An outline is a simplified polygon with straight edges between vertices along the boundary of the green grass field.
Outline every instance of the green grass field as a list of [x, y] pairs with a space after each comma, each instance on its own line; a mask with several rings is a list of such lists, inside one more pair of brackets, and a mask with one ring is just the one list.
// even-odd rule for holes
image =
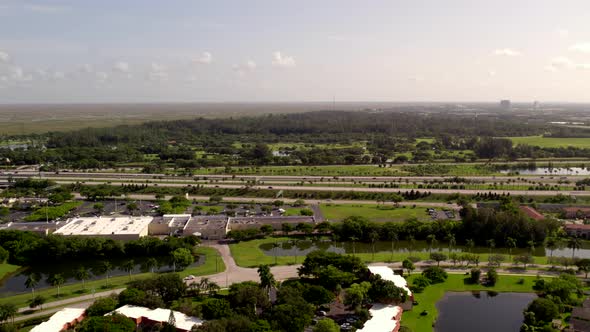
[[[415, 294], [415, 299], [420, 305], [414, 306], [413, 310], [404, 312], [401, 320], [402, 326], [408, 327], [415, 332], [433, 332], [432, 326], [436, 319], [438, 314], [436, 307], [436, 303], [444, 296], [445, 292], [452, 291], [472, 291], [479, 290], [484, 291], [507, 292], [533, 292], [532, 288], [533, 282], [537, 277], [531, 276], [518, 276], [500, 275], [498, 282], [494, 287], [488, 287], [480, 285], [466, 284], [463, 280], [467, 277], [462, 274], [449, 274], [448, 279], [444, 283], [428, 286], [423, 293], [419, 293]], [[419, 314], [424, 310], [428, 311], [428, 315], [422, 316]], [[410, 285], [415, 275], [413, 275], [408, 278]], [[525, 279], [523, 284], [517, 283], [521, 279]]]
[[[35, 294], [44, 296], [48, 302], [65, 299], [87, 294], [94, 288], [97, 292], [105, 291], [104, 287], [106, 284], [106, 279], [101, 279], [86, 282], [86, 291], [84, 292], [82, 282], [78, 283], [66, 284], [60, 288], [60, 295], [58, 299], [56, 288], [52, 287], [39, 290], [36, 290]], [[206, 255], [205, 264], [195, 267], [191, 267], [177, 273], [183, 277], [190, 275], [198, 276], [214, 274], [225, 270], [225, 266], [221, 258], [217, 258], [218, 254], [217, 250], [207, 247], [198, 247], [196, 253]], [[10, 303], [20, 307], [28, 306], [28, 302], [31, 298], [31, 292], [0, 298], [0, 303]], [[130, 280], [128, 276], [109, 277], [109, 289], [123, 288]], [[131, 275], [132, 280], [139, 280], [149, 278], [155, 274], [150, 273], [141, 273]]]
[[590, 148], [590, 138], [558, 138], [544, 137], [540, 136], [511, 137], [507, 138], [511, 139], [514, 145], [523, 144], [550, 148], [565, 147]]
[[[273, 264], [282, 265], [299, 264], [303, 261], [304, 257], [300, 256], [278, 256], [266, 255], [260, 248], [261, 244], [278, 243], [292, 240], [295, 238], [283, 237], [270, 237], [268, 238], [245, 241], [230, 244], [230, 248], [232, 255], [238, 266], [247, 267], [256, 267], [262, 264]], [[412, 252], [411, 254], [406, 251], [394, 251], [393, 254], [389, 251], [381, 251], [374, 254], [370, 253], [358, 253], [354, 256], [357, 256], [367, 263], [376, 262], [386, 262], [390, 263], [397, 262], [401, 262], [409, 256], [417, 257], [424, 261], [429, 260], [429, 252]], [[486, 265], [489, 257], [488, 252], [479, 254], [480, 260], [480, 266]], [[533, 257], [535, 264], [548, 264], [547, 257]]]
[[4, 278], [7, 274], [14, 272], [20, 268], [19, 266], [6, 263], [2, 263], [1, 265], [0, 263], [0, 280]]
[[408, 207], [400, 207], [396, 208], [391, 205], [391, 202], [386, 205], [349, 204], [323, 204], [319, 206], [324, 216], [324, 217], [332, 221], [338, 221], [350, 216], [362, 216], [367, 218], [372, 221], [378, 222], [393, 221], [403, 221], [410, 218], [417, 218], [421, 220], [430, 220], [430, 218], [426, 211], [426, 208], [418, 206], [416, 208]]

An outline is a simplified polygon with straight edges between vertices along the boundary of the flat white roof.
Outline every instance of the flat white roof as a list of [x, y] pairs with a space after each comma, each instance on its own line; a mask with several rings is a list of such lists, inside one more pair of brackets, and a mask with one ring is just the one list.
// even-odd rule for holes
[[[136, 319], [140, 317], [144, 317], [153, 321], [164, 322], [168, 322], [171, 310], [158, 308], [156, 309], [151, 309], [139, 306], [126, 305], [117, 309], [113, 312], [111, 314], [116, 312], [130, 318]], [[172, 311], [175, 318], [176, 327], [182, 329], [190, 331], [194, 325], [200, 326], [205, 322], [198, 318], [189, 316], [177, 311]]]
[[151, 216], [141, 216], [135, 217], [131, 216], [123, 217], [91, 217], [73, 218], [68, 220], [65, 225], [56, 230], [55, 234], [68, 235], [87, 235], [138, 234], [146, 229], [153, 219]]
[[80, 308], [64, 308], [51, 316], [49, 320], [38, 325], [31, 329], [31, 332], [57, 332], [62, 331], [65, 324], [69, 323], [83, 315], [86, 309]]
[[390, 305], [375, 304], [369, 311], [372, 317], [370, 320], [366, 321], [362, 329], [356, 331], [359, 332], [392, 332], [401, 323], [394, 318], [402, 311], [402, 307]]
[[382, 279], [391, 281], [398, 287], [403, 289], [407, 291], [408, 295], [411, 296], [412, 294], [407, 284], [407, 280], [400, 275], [396, 275], [392, 269], [386, 266], [368, 266], [368, 268], [372, 274], [380, 275]]

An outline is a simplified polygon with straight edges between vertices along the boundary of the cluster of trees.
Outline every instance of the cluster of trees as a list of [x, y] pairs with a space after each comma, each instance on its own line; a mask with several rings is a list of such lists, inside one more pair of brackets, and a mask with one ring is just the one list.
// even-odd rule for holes
[[549, 280], [544, 279], [540, 279], [535, 280], [533, 288], [540, 297], [532, 301], [524, 311], [524, 323], [521, 328], [521, 331], [551, 330], [550, 325], [551, 321], [562, 313], [573, 310], [571, 309], [580, 304], [584, 296], [582, 283], [576, 276], [569, 274], [562, 274], [557, 278], [553, 278]]
[[9, 252], [8, 263], [24, 266], [33, 266], [37, 264], [46, 264], [67, 261], [74, 261], [134, 258], [135, 257], [169, 256], [178, 249], [184, 249], [190, 251], [199, 242], [198, 238], [192, 236], [180, 238], [168, 237], [163, 240], [151, 237], [143, 237], [137, 240], [125, 242], [125, 243], [106, 238], [95, 238], [53, 235], [43, 237], [35, 233], [10, 230], [0, 230], [0, 247]]

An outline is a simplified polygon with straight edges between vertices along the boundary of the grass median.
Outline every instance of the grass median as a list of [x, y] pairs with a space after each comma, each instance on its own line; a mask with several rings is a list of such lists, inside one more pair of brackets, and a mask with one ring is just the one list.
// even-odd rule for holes
[[[262, 264], [271, 264], [282, 265], [299, 264], [304, 260], [304, 255], [298, 256], [279, 256], [267, 255], [261, 250], [260, 246], [264, 244], [270, 244], [275, 243], [280, 244], [287, 241], [295, 240], [297, 238], [281, 237], [269, 237], [269, 238], [250, 240], [230, 244], [230, 248], [232, 255], [238, 266], [245, 267], [256, 267]], [[405, 251], [384, 251], [372, 253], [357, 253], [354, 255], [360, 257], [365, 263], [378, 262], [386, 262], [391, 263], [396, 262], [400, 262], [410, 256], [417, 257], [422, 261], [429, 260], [430, 253], [422, 251], [420, 252], [409, 252]], [[533, 257], [534, 263], [532, 264], [544, 265], [548, 264], [547, 257]], [[485, 265], [488, 261], [490, 253], [479, 253], [480, 265]], [[508, 262], [512, 261], [508, 255], [505, 255]], [[452, 264], [447, 261], [447, 265]], [[445, 250], [443, 253], [448, 254]]]
[[[85, 283], [85, 288], [82, 282], [67, 284], [60, 287], [60, 296], [57, 298], [57, 288], [53, 287], [36, 290], [34, 295], [41, 295], [47, 299], [47, 303], [73, 298], [80, 296], [92, 294], [92, 289], [96, 292], [102, 292], [114, 289], [124, 288], [130, 280], [139, 280], [148, 278], [154, 275], [153, 273], [141, 273], [128, 276], [120, 276], [108, 278], [108, 287], [105, 279], [92, 280]], [[225, 266], [216, 249], [205, 247], [199, 247], [195, 252], [206, 256], [204, 264], [194, 267], [190, 267], [177, 273], [183, 277], [190, 275], [198, 276], [209, 275], [224, 271]], [[32, 297], [32, 293], [28, 292], [16, 295], [0, 298], [0, 304], [5, 303], [10, 303], [15, 305], [20, 308], [28, 306], [28, 302]]]

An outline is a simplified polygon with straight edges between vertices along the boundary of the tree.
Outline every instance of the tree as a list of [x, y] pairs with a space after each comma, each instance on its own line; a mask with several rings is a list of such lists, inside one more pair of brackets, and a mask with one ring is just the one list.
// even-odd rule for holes
[[472, 269], [471, 268], [469, 282], [473, 284], [479, 284], [479, 282], [481, 275], [481, 270], [479, 269], [474, 269], [476, 268]]
[[387, 304], [396, 303], [402, 303], [406, 301], [408, 295], [406, 290], [396, 286], [392, 281], [382, 279], [378, 278], [372, 282], [368, 293], [370, 298], [374, 301]]
[[429, 234], [426, 238], [426, 240], [429, 246], [429, 253], [431, 253], [433, 247], [437, 242], [436, 236], [433, 234]]
[[568, 239], [567, 246], [568, 248], [572, 249], [572, 258], [573, 260], [575, 256], [575, 250], [580, 249], [582, 245], [582, 243], [579, 237], [575, 236]]
[[35, 296], [34, 293], [36, 285], [37, 286], [41, 279], [41, 275], [39, 273], [33, 272], [28, 275], [26, 280], [25, 281], [25, 285], [27, 288], [31, 288], [32, 292], [32, 298], [36, 297]]
[[230, 302], [224, 299], [211, 298], [207, 298], [201, 305], [201, 311], [204, 319], [210, 320], [214, 319], [218, 319], [226, 317], [230, 317], [233, 313], [230, 304]]
[[393, 261], [395, 248], [396, 243], [399, 241], [399, 237], [398, 233], [395, 229], [391, 228], [389, 230], [388, 228], [387, 235], [388, 237], [391, 241], [391, 261]]
[[551, 236], [546, 238], [546, 246], [550, 251], [550, 261], [553, 265], [553, 254], [554, 250], [558, 248], [558, 242], [559, 242], [557, 238], [553, 236]]
[[414, 278], [412, 282], [412, 290], [417, 293], [421, 293], [425, 288], [431, 284], [430, 280], [424, 276], [423, 275], [419, 275], [415, 277]]
[[77, 330], [81, 332], [115, 331], [120, 332], [132, 332], [136, 331], [136, 323], [131, 319], [125, 316], [118, 314], [112, 314], [114, 315], [102, 316], [97, 316], [91, 317], [84, 319]]
[[405, 259], [402, 263], [402, 267], [407, 270], [409, 275], [410, 275], [413, 270], [415, 269], [415, 265], [414, 264], [411, 260], [407, 259]]
[[9, 251], [4, 248], [0, 246], [0, 264], [4, 263], [8, 260], [9, 256]]
[[296, 231], [301, 232], [307, 235], [311, 234], [313, 231], [313, 225], [312, 225], [308, 223], [299, 223], [295, 226], [295, 230], [298, 230]]
[[491, 254], [493, 255], [489, 255], [488, 259], [489, 261], [489, 265], [492, 266], [498, 266], [498, 268], [501, 264], [501, 263], [505, 261], [505, 256], [500, 254]]
[[559, 310], [557, 305], [552, 301], [548, 299], [544, 298], [537, 298], [531, 302], [525, 310], [525, 312], [530, 312], [534, 314], [535, 322], [532, 322], [532, 324], [545, 323], [550, 322], [551, 320], [559, 315]]
[[109, 275], [113, 268], [112, 264], [108, 261], [104, 261], [100, 262], [97, 268], [99, 270], [97, 270], [100, 274], [104, 274], [105, 276], [106, 287], [108, 287]]
[[46, 298], [40, 295], [37, 295], [29, 301], [29, 306], [30, 308], [34, 308], [38, 307], [41, 309], [42, 309], [42, 305], [46, 302]]
[[487, 244], [490, 250], [490, 254], [491, 254], [496, 245], [495, 241], [494, 239], [490, 239], [486, 241]]
[[65, 280], [61, 274], [53, 274], [48, 277], [47, 282], [52, 286], [57, 288], [57, 297], [59, 297], [60, 293], [60, 286], [64, 284]]
[[576, 262], [576, 266], [578, 267], [578, 271], [583, 272], [585, 275], [586, 280], [588, 275], [588, 274], [590, 271], [590, 259], [582, 259]]
[[267, 236], [273, 233], [274, 230], [273, 230], [272, 226], [268, 224], [265, 224], [260, 227], [261, 234], [262, 233], [266, 236]]
[[83, 290], [87, 289], [86, 288], [85, 285], [85, 281], [90, 278], [89, 272], [84, 266], [80, 266], [76, 271], [74, 275], [74, 276], [77, 280], [82, 281], [83, 285]]
[[103, 203], [99, 202], [98, 202], [93, 205], [93, 209], [95, 210], [96, 214], [100, 215], [101, 214], [103, 213], [105, 207]]
[[267, 265], [260, 265], [257, 271], [260, 279], [260, 286], [268, 292], [274, 286], [276, 282], [272, 273], [269, 266]]
[[447, 238], [448, 246], [448, 250], [449, 256], [451, 253], [452, 248], [456, 245], [456, 238], [454, 234], [450, 233], [449, 235], [448, 233], [446, 240]]
[[445, 270], [439, 267], [427, 267], [421, 274], [430, 280], [432, 284], [441, 283], [445, 281], [447, 279], [448, 275]]
[[299, 214], [302, 216], [313, 216], [314, 214], [313, 210], [308, 208], [303, 208], [299, 210]]
[[171, 253], [172, 257], [173, 269], [175, 273], [177, 268], [181, 270], [183, 270], [194, 262], [194, 258], [192, 254], [189, 249], [183, 248], [178, 248]]
[[512, 250], [517, 247], [516, 240], [514, 238], [508, 237], [506, 240], [506, 245], [509, 249], [509, 254], [511, 258], [512, 255]]
[[529, 254], [525, 254], [523, 255], [515, 256], [513, 259], [514, 263], [519, 264], [517, 263], [521, 263], [523, 264], [523, 268], [526, 270], [527, 265], [530, 264], [534, 263], [534, 261], [533, 257]]
[[245, 282], [241, 283], [235, 283], [230, 286], [228, 297], [232, 308], [234, 308], [237, 314], [244, 315], [250, 317], [256, 317], [256, 309], [264, 310], [270, 307], [270, 302], [268, 294], [260, 287], [260, 285], [254, 282]]
[[134, 202], [128, 202], [126, 206], [130, 214], [133, 215], [135, 211], [139, 209], [138, 204]]
[[313, 329], [313, 332], [339, 332], [340, 328], [338, 324], [336, 323], [331, 319], [327, 318], [322, 318], [324, 319], [319, 320]]
[[134, 269], [135, 267], [135, 263], [133, 259], [132, 259], [125, 261], [123, 264], [123, 268], [128, 274], [130, 280], [131, 278], [131, 273]]
[[214, 195], [209, 197], [209, 202], [211, 205], [215, 205], [221, 203], [223, 199], [222, 197], [217, 195]]
[[303, 298], [308, 302], [313, 304], [317, 306], [324, 304], [329, 303], [335, 298], [334, 293], [330, 291], [324, 287], [319, 285], [307, 285], [303, 293]]
[[435, 261], [437, 262], [437, 266], [440, 266], [440, 263], [441, 261], [445, 261], [447, 258], [447, 256], [441, 252], [435, 252], [430, 254], [430, 259]]
[[149, 272], [154, 273], [154, 269], [157, 267], [158, 263], [156, 259], [152, 257], [149, 257], [145, 262], [145, 266], [146, 268]]
[[348, 289], [345, 290], [344, 304], [354, 308], [356, 308], [360, 306], [367, 301], [368, 296], [368, 292], [372, 284], [366, 281], [359, 284], [356, 283], [351, 285]]
[[280, 246], [281, 245], [277, 242], [273, 242], [272, 245], [272, 249], [274, 257], [274, 265], [277, 265], [278, 254], [277, 251]]
[[118, 304], [118, 300], [117, 296], [108, 296], [108, 297], [97, 299], [91, 306], [86, 309], [86, 314], [89, 316], [102, 316], [106, 314], [115, 310]]
[[473, 239], [467, 239], [466, 241], [466, 245], [469, 249], [470, 254], [475, 246], [475, 243]]
[[18, 313], [17, 307], [14, 304], [8, 303], [4, 303], [6, 304], [0, 304], [0, 323], [12, 319], [14, 323], [14, 316]]
[[374, 262], [375, 248], [375, 242], [379, 239], [379, 235], [377, 231], [374, 230], [369, 233], [369, 238], [371, 242], [372, 246], [372, 259]]
[[294, 231], [293, 230], [293, 226], [291, 224], [287, 223], [283, 223], [281, 226], [282, 231], [284, 232], [286, 236], [288, 236], [290, 232]]
[[490, 286], [495, 286], [496, 282], [497, 283], [499, 276], [497, 272], [494, 268], [490, 268], [487, 273], [487, 284]]

